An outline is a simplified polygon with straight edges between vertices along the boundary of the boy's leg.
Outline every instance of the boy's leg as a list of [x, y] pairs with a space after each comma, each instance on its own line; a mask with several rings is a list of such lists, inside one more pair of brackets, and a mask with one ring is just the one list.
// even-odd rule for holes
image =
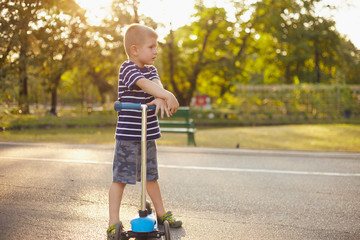
[[169, 222], [170, 227], [175, 228], [181, 227], [182, 225], [182, 221], [174, 217], [171, 211], [166, 212], [163, 203], [159, 185], [157, 180], [155, 181], [148, 181], [147, 184], [147, 191], [153, 203], [157, 216], [158, 222], [160, 225], [163, 224], [163, 221], [166, 220]]
[[164, 215], [166, 213], [165, 210], [163, 203], [159, 185], [157, 180], [155, 181], [148, 181], [147, 184], [147, 191], [151, 199], [155, 209], [157, 216], [160, 217]]
[[148, 178], [147, 185], [147, 191], [153, 203], [156, 213], [158, 219], [158, 223], [161, 224], [166, 220], [168, 221], [171, 227], [180, 227], [182, 224], [182, 222], [174, 217], [171, 211], [166, 212], [164, 206], [159, 185], [158, 180], [157, 182], [158, 176], [157, 153], [156, 149], [156, 145], [155, 141], [147, 141], [147, 180]]
[[120, 220], [120, 206], [124, 189], [125, 189], [126, 184], [122, 183], [112, 182], [109, 192], [109, 227], [119, 222]]

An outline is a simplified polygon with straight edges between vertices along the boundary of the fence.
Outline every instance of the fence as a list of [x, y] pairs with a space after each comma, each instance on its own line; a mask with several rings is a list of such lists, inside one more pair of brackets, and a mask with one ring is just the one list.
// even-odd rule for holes
[[350, 86], [344, 85], [315, 85], [304, 84], [300, 85], [266, 85], [246, 86], [242, 85], [238, 86], [237, 97], [239, 104], [228, 107], [224, 106], [212, 110], [213, 114], [219, 118], [230, 120], [229, 123], [237, 123], [241, 125], [266, 124], [280, 124], [303, 123], [346, 122], [360, 122], [360, 85], [354, 85]]

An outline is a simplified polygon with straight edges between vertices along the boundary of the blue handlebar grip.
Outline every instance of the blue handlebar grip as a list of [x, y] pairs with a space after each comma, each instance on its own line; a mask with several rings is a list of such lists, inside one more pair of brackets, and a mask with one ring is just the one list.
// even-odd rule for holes
[[117, 101], [114, 104], [114, 109], [115, 111], [119, 111], [123, 109], [132, 109], [141, 110], [141, 104], [139, 103], [140, 104], [128, 103], [124, 103]]
[[156, 105], [151, 105], [147, 107], [149, 108], [147, 109], [151, 110], [155, 110], [156, 109]]
[[[123, 103], [119, 101], [116, 101], [114, 104], [114, 110], [116, 111], [120, 111], [122, 109], [132, 109], [141, 110], [141, 104], [139, 103]], [[148, 108], [149, 110], [156, 109], [156, 105], [150, 105], [152, 106], [148, 106]]]

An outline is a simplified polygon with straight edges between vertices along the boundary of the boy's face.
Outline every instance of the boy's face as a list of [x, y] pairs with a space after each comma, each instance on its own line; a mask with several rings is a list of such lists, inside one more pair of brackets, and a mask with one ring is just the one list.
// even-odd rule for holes
[[139, 64], [141, 68], [142, 67], [145, 65], [153, 65], [158, 53], [157, 50], [157, 38], [155, 37], [148, 37], [142, 45], [137, 46], [137, 54], [138, 66]]

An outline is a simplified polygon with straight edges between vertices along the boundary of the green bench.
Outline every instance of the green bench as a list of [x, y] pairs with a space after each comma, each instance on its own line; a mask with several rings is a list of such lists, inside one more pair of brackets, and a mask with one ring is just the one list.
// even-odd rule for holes
[[176, 113], [171, 116], [171, 118], [164, 117], [162, 120], [160, 117], [160, 112], [159, 115], [159, 120], [161, 132], [176, 133], [186, 133], [188, 137], [188, 141], [187, 144], [196, 146], [195, 140], [195, 136], [194, 136], [196, 131], [194, 122], [192, 118], [190, 118], [190, 108], [188, 107], [179, 107]]

